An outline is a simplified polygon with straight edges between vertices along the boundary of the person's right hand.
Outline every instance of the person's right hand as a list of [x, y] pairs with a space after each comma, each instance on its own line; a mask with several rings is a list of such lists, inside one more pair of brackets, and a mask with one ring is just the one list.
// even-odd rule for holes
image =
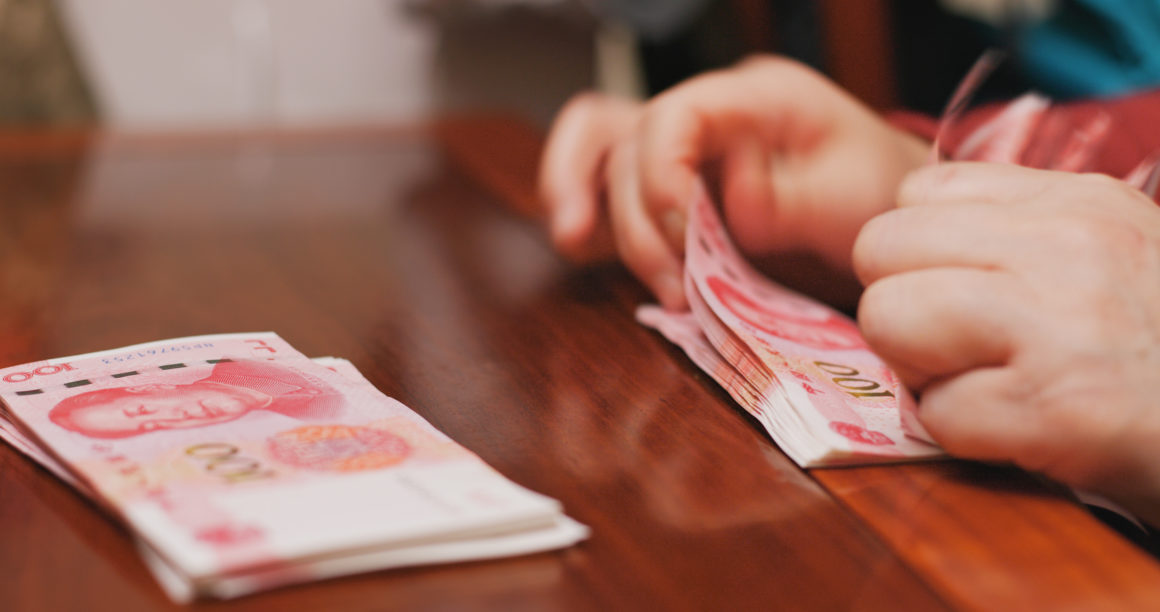
[[851, 271], [851, 248], [860, 228], [870, 218], [893, 207], [896, 189], [905, 173], [923, 164], [930, 147], [919, 139], [895, 129], [833, 83], [807, 67], [787, 59], [764, 57], [745, 61], [735, 67], [694, 78], [642, 104], [594, 94], [583, 94], [567, 104], [552, 128], [541, 165], [540, 192], [546, 204], [552, 236], [558, 250], [581, 261], [612, 255], [616, 251], [634, 274], [670, 309], [686, 307], [681, 275], [686, 209], [707, 169], [718, 180], [726, 224], [739, 247], [753, 257], [799, 250], [811, 251], [842, 271]]

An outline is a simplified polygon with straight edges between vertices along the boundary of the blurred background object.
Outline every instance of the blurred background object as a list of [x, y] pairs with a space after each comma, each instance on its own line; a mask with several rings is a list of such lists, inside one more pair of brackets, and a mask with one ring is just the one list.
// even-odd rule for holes
[[505, 109], [545, 126], [562, 103], [578, 90], [594, 88], [636, 98], [654, 94], [694, 74], [729, 65], [752, 52], [781, 52], [820, 69], [875, 108], [906, 107], [937, 114], [953, 87], [986, 46], [1011, 48], [1014, 56], [988, 84], [978, 99], [1008, 97], [1034, 88], [1056, 97], [1111, 94], [1160, 82], [1160, 3], [1123, 0], [347, 0], [330, 3], [305, 0], [0, 0], [0, 121], [6, 124], [77, 124], [98, 120], [118, 129], [194, 130], [203, 128], [278, 127], [414, 122], [466, 109]]
[[980, 98], [1008, 98], [1033, 90], [1058, 100], [1086, 97], [1108, 97], [1160, 85], [1160, 3], [1148, 0], [941, 0], [937, 2], [895, 2], [894, 23], [902, 102], [909, 107], [932, 112], [945, 103], [948, 92], [985, 47], [1006, 48], [1010, 58], [988, 82]]
[[56, 0], [103, 111], [103, 122], [124, 129], [190, 129], [246, 126], [285, 127], [409, 122], [464, 108], [506, 108], [544, 123], [571, 93], [591, 84], [592, 43], [589, 22], [570, 17], [545, 6], [517, 6], [515, 2], [462, 16], [451, 10], [418, 10], [418, 3], [401, 0], [346, 0], [334, 3], [297, 0]]
[[55, 6], [51, 0], [0, 0], [0, 124], [9, 125], [33, 124], [42, 125], [88, 123], [96, 117], [96, 106], [81, 72]]

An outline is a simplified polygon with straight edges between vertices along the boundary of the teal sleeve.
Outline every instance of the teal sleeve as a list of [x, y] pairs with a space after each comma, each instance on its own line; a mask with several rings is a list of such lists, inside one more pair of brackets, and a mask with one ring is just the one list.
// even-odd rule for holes
[[1056, 12], [1046, 20], [1028, 28], [1020, 39], [1018, 53], [1019, 62], [1037, 88], [1050, 96], [1058, 98], [1111, 96], [1160, 84], [1160, 0], [1061, 0]]

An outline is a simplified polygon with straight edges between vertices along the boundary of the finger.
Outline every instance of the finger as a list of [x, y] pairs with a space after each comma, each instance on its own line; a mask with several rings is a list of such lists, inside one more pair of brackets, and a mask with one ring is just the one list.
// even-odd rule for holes
[[1008, 273], [967, 268], [931, 268], [885, 277], [867, 287], [859, 303], [858, 319], [863, 335], [872, 348], [895, 370], [910, 389], [920, 391], [933, 381], [975, 368], [1003, 365], [1008, 361], [1015, 347], [1024, 312], [1022, 290], [1016, 278]]
[[741, 138], [726, 151], [721, 168], [721, 190], [725, 221], [735, 242], [743, 251], [756, 252], [763, 249], [770, 240], [768, 236], [777, 230], [777, 222], [774, 215], [775, 207], [771, 178], [771, 165], [769, 156], [759, 140], [754, 137]]
[[681, 278], [682, 268], [680, 262], [648, 215], [640, 195], [636, 161], [636, 143], [630, 140], [615, 147], [611, 155], [606, 169], [610, 215], [617, 249], [624, 263], [657, 297], [665, 307], [671, 310], [687, 309]]
[[596, 232], [601, 219], [602, 167], [613, 144], [632, 129], [639, 113], [639, 107], [631, 102], [607, 96], [585, 94], [572, 99], [561, 112], [551, 129], [541, 161], [539, 177], [540, 194], [548, 208], [550, 229], [555, 242], [562, 251], [580, 257], [587, 255], [586, 244]]
[[977, 162], [959, 162], [925, 166], [910, 173], [899, 186], [897, 201], [898, 207], [924, 206], [954, 203], [970, 203], [1000, 205], [1012, 205], [1038, 200], [1056, 188], [1063, 173], [1027, 168], [1015, 165]]
[[848, 95], [813, 71], [786, 59], [745, 63], [739, 68], [698, 77], [659, 96], [649, 107], [640, 124], [641, 191], [650, 213], [666, 230], [666, 237], [674, 249], [680, 249], [683, 238], [676, 231], [687, 207], [696, 192], [696, 182], [702, 164], [721, 154], [723, 149], [740, 137], [755, 138], [775, 149], [803, 150], [820, 140], [822, 127], [830, 124], [824, 119], [835, 114], [833, 109], [836, 104], [856, 105]]
[[1036, 437], [1037, 425], [1033, 415], [1023, 408], [1017, 394], [1021, 385], [1013, 369], [1005, 368], [983, 368], [968, 371], [962, 374], [931, 384], [919, 397], [919, 418], [932, 437], [951, 454], [960, 457], [988, 461], [1010, 461], [1023, 454]]
[[1007, 269], [1023, 257], [1024, 244], [1023, 237], [1032, 231], [1028, 226], [1034, 223], [1035, 216], [1014, 208], [974, 204], [952, 203], [946, 204], [896, 209], [873, 218], [862, 227], [854, 243], [852, 258], [855, 272], [864, 285], [868, 285], [884, 277], [909, 271], [934, 267], [970, 267]]

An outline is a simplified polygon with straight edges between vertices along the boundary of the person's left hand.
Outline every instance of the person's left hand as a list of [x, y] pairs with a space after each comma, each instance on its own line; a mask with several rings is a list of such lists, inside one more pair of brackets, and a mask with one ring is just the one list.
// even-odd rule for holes
[[915, 171], [903, 182], [898, 197], [899, 207], [865, 224], [854, 246], [854, 266], [866, 287], [857, 315], [866, 339], [919, 396], [920, 418], [932, 436], [954, 455], [991, 461], [1008, 461], [1078, 487], [1105, 494], [1155, 524], [1160, 524], [1160, 207], [1126, 184], [1102, 175], [1082, 175], [991, 164], [948, 163]]

